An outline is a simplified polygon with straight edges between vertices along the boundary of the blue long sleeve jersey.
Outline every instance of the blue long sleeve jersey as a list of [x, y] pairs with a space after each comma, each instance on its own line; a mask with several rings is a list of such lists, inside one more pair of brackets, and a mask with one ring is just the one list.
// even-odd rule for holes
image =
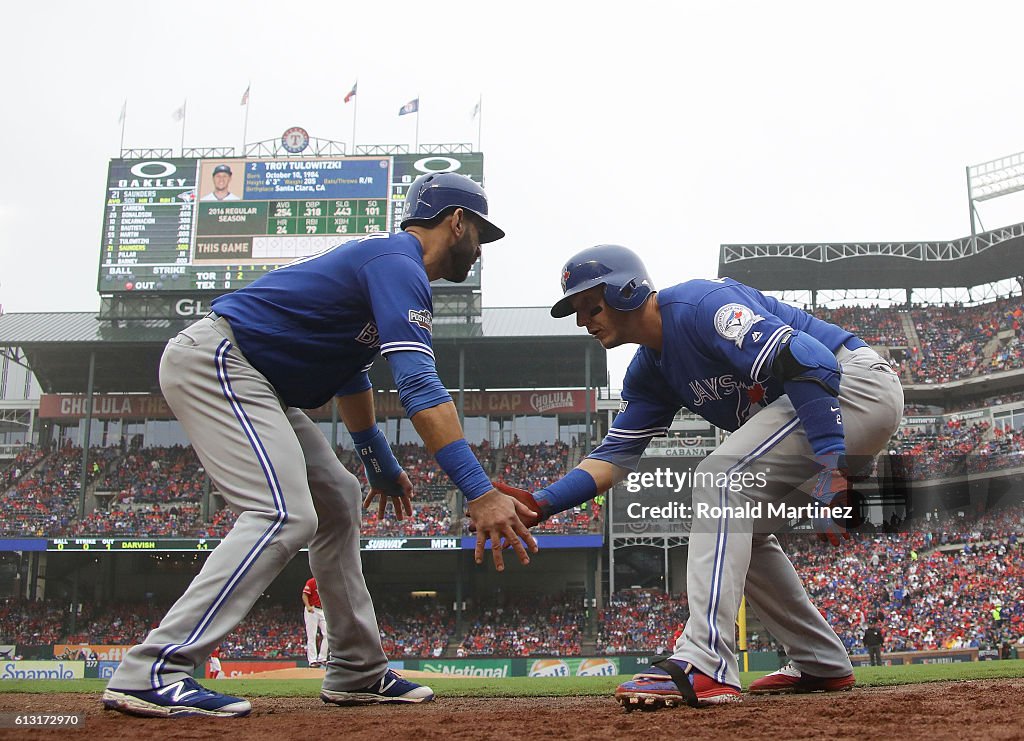
[[622, 404], [604, 441], [589, 456], [635, 471], [644, 449], [653, 437], [665, 435], [674, 416], [683, 406], [724, 430], [734, 431], [759, 410], [785, 393], [782, 380], [772, 376], [772, 365], [781, 340], [793, 330], [806, 333], [834, 354], [842, 346], [853, 350], [866, 344], [855, 335], [731, 279], [725, 278], [710, 280], [692, 280], [660, 291], [655, 296], [662, 317], [663, 345], [660, 353], [641, 345], [629, 365], [623, 383]]
[[355, 393], [370, 388], [367, 372], [378, 353], [388, 357], [407, 415], [451, 400], [437, 376], [431, 341], [432, 317], [431, 288], [423, 265], [421, 244], [413, 235], [382, 233], [351, 241], [269, 272], [248, 286], [213, 300], [212, 309], [228, 320], [243, 355], [269, 380], [286, 406], [317, 408], [337, 394]]

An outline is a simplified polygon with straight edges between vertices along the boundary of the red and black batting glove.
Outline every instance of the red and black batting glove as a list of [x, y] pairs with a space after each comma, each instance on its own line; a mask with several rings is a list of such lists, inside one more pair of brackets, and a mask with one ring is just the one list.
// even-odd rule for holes
[[815, 456], [816, 463], [821, 467], [814, 490], [811, 495], [818, 507], [831, 509], [833, 513], [828, 517], [812, 518], [812, 524], [819, 540], [839, 546], [842, 539], [852, 539], [852, 535], [847, 528], [853, 519], [848, 474], [844, 455], [833, 453]]
[[492, 483], [498, 491], [517, 500], [533, 513], [531, 517], [524, 518], [520, 516], [521, 521], [528, 528], [532, 527], [547, 519], [549, 515], [544, 512], [542, 506], [529, 491], [516, 487], [511, 486], [500, 481], [496, 481]]

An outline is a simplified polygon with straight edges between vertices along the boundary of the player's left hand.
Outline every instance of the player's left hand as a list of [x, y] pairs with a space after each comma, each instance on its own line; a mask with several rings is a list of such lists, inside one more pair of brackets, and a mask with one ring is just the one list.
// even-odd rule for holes
[[379, 497], [378, 510], [378, 517], [383, 518], [386, 512], [388, 500], [392, 501], [397, 520], [403, 520], [406, 515], [411, 518], [413, 516], [412, 501], [414, 494], [411, 482], [407, 474], [403, 470], [396, 480], [386, 490], [380, 487], [372, 486], [363, 503], [363, 508], [368, 509], [375, 498]]
[[812, 521], [813, 527], [819, 540], [824, 543], [829, 543], [833, 546], [840, 546], [842, 540], [851, 540], [853, 535], [844, 527], [833, 519], [825, 518], [820, 518]]

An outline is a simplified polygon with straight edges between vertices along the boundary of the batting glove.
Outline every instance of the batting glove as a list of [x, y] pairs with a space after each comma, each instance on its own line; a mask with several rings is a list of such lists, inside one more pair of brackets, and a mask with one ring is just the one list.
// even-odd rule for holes
[[[821, 469], [811, 496], [819, 506], [832, 508], [849, 506], [849, 484], [845, 456], [837, 453], [815, 456], [815, 462]], [[839, 546], [841, 539], [851, 539], [851, 534], [846, 528], [843, 520], [832, 518], [812, 518], [812, 525], [820, 541]]]

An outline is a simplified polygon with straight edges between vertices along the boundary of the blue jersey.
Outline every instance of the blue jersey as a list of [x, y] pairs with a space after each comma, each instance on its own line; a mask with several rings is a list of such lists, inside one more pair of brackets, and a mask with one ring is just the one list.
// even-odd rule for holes
[[405, 232], [394, 234], [383, 233], [346, 243], [267, 273], [250, 285], [213, 300], [212, 308], [228, 320], [240, 349], [252, 365], [270, 381], [286, 405], [302, 408], [318, 408], [368, 370], [378, 352], [412, 351], [428, 355], [433, 366], [431, 291], [418, 239]]
[[644, 449], [652, 437], [665, 435], [675, 414], [684, 406], [723, 430], [734, 431], [753, 414], [785, 393], [782, 381], [772, 376], [772, 365], [781, 340], [794, 330], [808, 334], [834, 353], [843, 346], [853, 350], [866, 344], [854, 335], [729, 278], [710, 280], [692, 280], [666, 289], [655, 294], [662, 320], [662, 352], [641, 346], [630, 363], [623, 383], [622, 404], [603, 443], [589, 456], [635, 470]]

